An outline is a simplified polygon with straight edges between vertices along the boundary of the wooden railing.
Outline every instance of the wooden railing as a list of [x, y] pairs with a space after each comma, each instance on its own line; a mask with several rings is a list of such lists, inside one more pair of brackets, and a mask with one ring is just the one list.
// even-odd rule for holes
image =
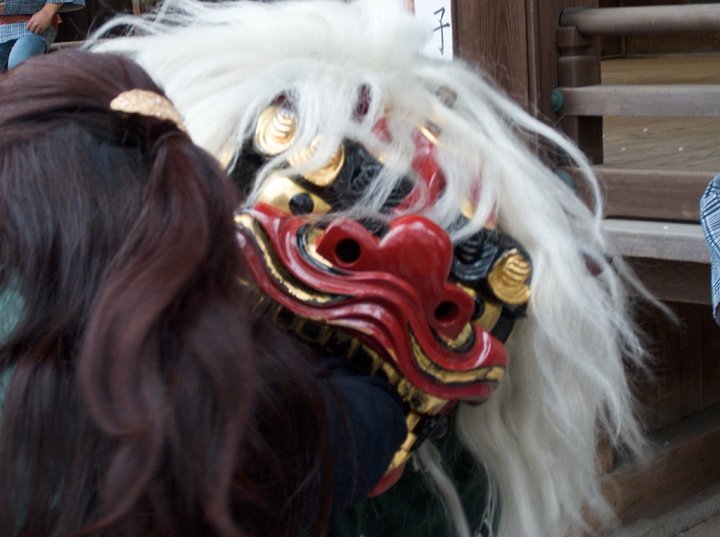
[[[643, 260], [638, 264], [640, 275], [659, 298], [697, 303], [709, 303], [709, 258], [699, 224], [698, 205], [700, 196], [716, 170], [705, 173], [686, 171], [613, 169], [603, 165], [603, 116], [720, 118], [720, 84], [602, 85], [600, 73], [600, 51], [602, 37], [645, 33], [720, 32], [720, 4], [702, 4], [697, 5], [586, 9], [568, 9], [562, 13], [557, 34], [557, 43], [560, 54], [558, 62], [558, 87], [553, 94], [553, 108], [562, 118], [560, 125], [580, 146], [596, 166], [596, 171], [603, 181], [607, 195], [605, 215], [608, 219], [607, 228], [624, 255]], [[688, 277], [678, 278], [680, 271]]]
[[564, 11], [559, 24], [563, 27], [575, 27], [582, 34], [588, 36], [605, 36], [630, 35], [644, 33], [705, 32], [711, 32], [720, 30], [720, 6], [709, 4], [699, 5], [663, 6], [628, 7], [593, 9], [569, 9]]

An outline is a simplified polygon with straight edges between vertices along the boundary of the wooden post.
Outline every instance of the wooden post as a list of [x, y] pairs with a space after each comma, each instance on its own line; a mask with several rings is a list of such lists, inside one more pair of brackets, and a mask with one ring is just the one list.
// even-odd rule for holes
[[[563, 27], [557, 29], [557, 46], [560, 52], [558, 60], [557, 83], [558, 87], [571, 87], [590, 86], [600, 84], [601, 80], [600, 67], [600, 46], [599, 39], [584, 36], [574, 27]], [[556, 93], [556, 99], [554, 110], [560, 117], [562, 130], [576, 142], [594, 164], [601, 164], [603, 160], [603, 121], [601, 116], [591, 117], [563, 117], [563, 102], [562, 93]]]
[[480, 68], [492, 78], [513, 98], [528, 110], [529, 103], [528, 82], [528, 43], [525, 0], [455, 0], [457, 18], [455, 27], [458, 35], [458, 56]]
[[559, 72], [558, 67], [559, 52], [556, 32], [558, 28], [561, 14], [566, 10], [572, 8], [594, 8], [599, 6], [599, 0], [526, 0], [529, 24], [530, 47], [534, 46], [534, 50], [528, 49], [528, 57], [534, 59], [529, 63], [530, 101], [535, 104], [538, 116], [554, 125], [560, 117], [553, 111], [552, 100], [553, 91], [558, 87]]
[[530, 112], [554, 124], [559, 117], [553, 112], [551, 102], [553, 90], [558, 86], [558, 50], [556, 40], [556, 32], [562, 12], [569, 7], [598, 7], [598, 0], [489, 0], [455, 0], [455, 21], [458, 56], [484, 70], [512, 97]]

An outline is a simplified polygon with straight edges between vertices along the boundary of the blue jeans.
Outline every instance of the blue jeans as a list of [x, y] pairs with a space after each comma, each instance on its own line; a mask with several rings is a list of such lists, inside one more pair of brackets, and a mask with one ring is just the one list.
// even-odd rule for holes
[[29, 33], [16, 40], [8, 41], [0, 44], [0, 71], [7, 69], [11, 69], [31, 57], [46, 53], [47, 47], [44, 38], [40, 35]]

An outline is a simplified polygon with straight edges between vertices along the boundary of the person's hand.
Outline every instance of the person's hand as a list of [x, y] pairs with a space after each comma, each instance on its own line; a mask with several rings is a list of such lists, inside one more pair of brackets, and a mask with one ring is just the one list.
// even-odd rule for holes
[[40, 34], [44, 33], [53, 21], [60, 8], [62, 7], [62, 4], [48, 3], [41, 9], [33, 15], [26, 25], [26, 29], [36, 34]]

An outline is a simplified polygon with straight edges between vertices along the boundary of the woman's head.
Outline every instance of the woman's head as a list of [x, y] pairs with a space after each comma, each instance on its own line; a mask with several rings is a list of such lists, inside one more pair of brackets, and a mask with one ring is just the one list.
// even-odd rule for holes
[[[242, 520], [276, 520], [279, 534], [300, 523], [302, 515], [291, 495], [314, 464], [313, 455], [292, 466], [267, 448], [255, 415], [262, 410], [278, 416], [280, 404], [262, 388], [259, 377], [269, 377], [308, 413], [302, 424], [282, 423], [278, 426], [320, 428], [317, 400], [300, 371], [292, 384], [282, 342], [262, 351], [251, 333], [257, 329], [238, 276], [244, 271], [235, 236], [233, 212], [238, 200], [235, 190], [210, 156], [196, 146], [167, 112], [171, 109], [162, 92], [138, 65], [119, 56], [64, 52], [32, 60], [0, 79], [0, 256], [0, 281], [7, 317], [0, 353], [0, 364], [9, 379], [3, 402], [0, 435], [14, 440], [0, 446], [0, 526], [10, 520], [20, 534], [63, 534], [100, 527], [113, 535], [240, 535], [241, 529], [255, 532], [259, 528]], [[276, 498], [258, 491], [270, 479], [277, 480]], [[282, 506], [278, 516], [256, 516], [272, 509], [272, 500]], [[117, 102], [118, 96], [131, 97], [130, 102]]]
[[[136, 64], [116, 56], [93, 56], [75, 52], [45, 57], [4, 78], [0, 91], [5, 106], [0, 108], [1, 180], [3, 215], [2, 271], [7, 285], [23, 287], [17, 290], [24, 296], [24, 323], [41, 323], [50, 318], [66, 323], [85, 323], [99, 285], [110, 269], [121, 270], [120, 261], [141, 264], [154, 253], [168, 265], [163, 268], [167, 282], [192, 276], [180, 274], [187, 266], [202, 265], [206, 258], [212, 259], [216, 245], [224, 240], [227, 252], [233, 252], [230, 216], [235, 202], [233, 192], [210, 158], [196, 148], [174, 123], [141, 114], [132, 114], [110, 109], [114, 98], [130, 90], [144, 89], [161, 96], [162, 92]], [[78, 336], [81, 326], [65, 327], [58, 331]], [[236, 263], [236, 256], [226, 255], [223, 263], [228, 266]], [[145, 309], [151, 308], [152, 299], [162, 297], [143, 297]]]

